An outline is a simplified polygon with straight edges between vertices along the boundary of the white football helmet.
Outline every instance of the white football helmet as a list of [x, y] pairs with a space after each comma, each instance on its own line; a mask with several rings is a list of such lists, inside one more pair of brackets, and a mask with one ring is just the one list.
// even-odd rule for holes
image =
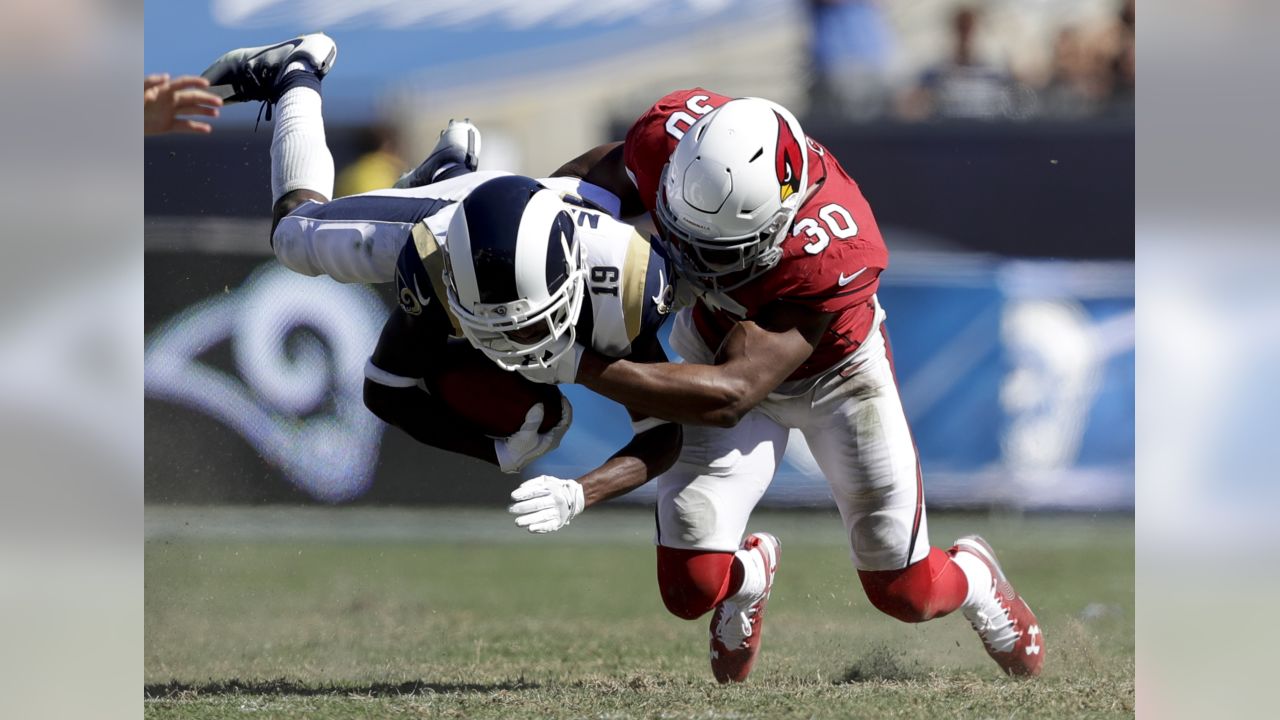
[[559, 195], [531, 178], [512, 175], [483, 182], [465, 198], [451, 220], [446, 238], [444, 279], [450, 307], [470, 343], [503, 368], [510, 371], [522, 367], [546, 367], [572, 348], [576, 339], [575, 326], [582, 308], [586, 270], [574, 223]]
[[656, 207], [664, 241], [683, 276], [701, 290], [722, 292], [738, 288], [776, 265], [781, 256], [781, 245], [798, 210], [811, 189], [805, 136], [795, 116], [778, 104], [758, 98], [737, 98], [703, 116], [684, 134], [662, 172]]

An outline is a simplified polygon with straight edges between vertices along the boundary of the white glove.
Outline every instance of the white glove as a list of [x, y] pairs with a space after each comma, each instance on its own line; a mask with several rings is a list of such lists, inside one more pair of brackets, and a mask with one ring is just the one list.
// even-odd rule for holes
[[562, 354], [554, 363], [547, 367], [531, 366], [520, 366], [515, 370], [530, 381], [546, 384], [571, 384], [575, 382], [582, 355], [585, 350], [582, 345], [575, 343], [573, 347]]
[[517, 516], [515, 522], [517, 526], [526, 528], [531, 533], [541, 534], [553, 532], [565, 526], [584, 509], [583, 487], [575, 480], [566, 480], [547, 475], [543, 475], [524, 482], [510, 495], [513, 502], [508, 509], [510, 513]]
[[535, 459], [557, 447], [572, 421], [572, 408], [567, 398], [562, 398], [561, 419], [555, 426], [545, 433], [538, 432], [545, 413], [543, 405], [539, 403], [530, 408], [520, 429], [510, 437], [494, 439], [495, 452], [501, 471], [507, 473], [517, 473]]

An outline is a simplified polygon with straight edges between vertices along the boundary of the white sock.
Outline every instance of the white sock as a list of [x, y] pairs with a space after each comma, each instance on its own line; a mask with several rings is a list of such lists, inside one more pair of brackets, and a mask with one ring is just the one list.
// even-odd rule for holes
[[962, 609], [967, 610], [976, 609], [989, 602], [992, 596], [991, 590], [993, 579], [991, 571], [987, 565], [971, 553], [965, 552], [957, 552], [953, 557], [954, 562], [959, 566], [965, 575], [968, 582], [968, 591]]
[[[286, 194], [294, 190], [305, 189], [319, 193], [327, 199], [332, 198], [335, 173], [332, 155], [327, 147], [321, 109], [322, 103], [320, 94], [310, 87], [297, 86], [285, 91], [274, 107], [275, 123], [271, 148], [272, 170], [271, 180], [273, 204]], [[296, 61], [286, 68], [285, 73], [308, 66]]]
[[759, 551], [751, 550], [737, 550], [734, 557], [740, 562], [743, 568], [743, 578], [739, 590], [727, 599], [744, 607], [754, 603], [762, 597], [766, 589], [767, 577], [764, 559]]
[[992, 589], [993, 573], [987, 565], [969, 552], [957, 552], [953, 558], [965, 574], [968, 581], [969, 589], [961, 610], [987, 646], [999, 652], [1011, 652], [1015, 647], [1019, 637], [1016, 627], [1009, 615], [1005, 612]]

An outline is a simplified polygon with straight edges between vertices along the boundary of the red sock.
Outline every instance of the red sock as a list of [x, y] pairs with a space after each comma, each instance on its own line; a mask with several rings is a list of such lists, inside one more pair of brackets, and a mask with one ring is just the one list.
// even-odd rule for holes
[[735, 561], [734, 553], [679, 549], [657, 546], [657, 573], [659, 586], [664, 604], [671, 613], [679, 617], [692, 620], [702, 616], [731, 594], [741, 583], [742, 570]]
[[884, 571], [859, 571], [859, 576], [868, 598], [877, 609], [904, 622], [921, 622], [946, 615], [960, 607], [968, 593], [968, 582], [961, 568], [953, 561], [948, 553], [936, 548], [931, 548], [929, 555], [924, 559], [900, 570]]

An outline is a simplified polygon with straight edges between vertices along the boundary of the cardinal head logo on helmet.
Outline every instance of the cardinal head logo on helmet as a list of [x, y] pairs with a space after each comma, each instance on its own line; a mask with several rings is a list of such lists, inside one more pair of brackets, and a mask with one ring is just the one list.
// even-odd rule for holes
[[780, 199], [784, 201], [792, 195], [800, 191], [801, 172], [804, 150], [793, 133], [789, 123], [779, 114], [775, 111], [775, 115], [778, 122], [778, 138], [776, 147], [775, 168], [780, 188]]

